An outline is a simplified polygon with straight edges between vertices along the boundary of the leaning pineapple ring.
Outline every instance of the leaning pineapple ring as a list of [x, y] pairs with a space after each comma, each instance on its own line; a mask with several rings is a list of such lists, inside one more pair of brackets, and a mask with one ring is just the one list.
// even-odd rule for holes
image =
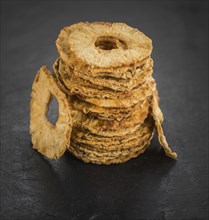
[[[44, 67], [43, 65], [37, 74], [33, 83], [31, 97], [32, 97], [30, 105], [30, 132], [32, 136], [32, 142], [34, 149], [36, 149], [41, 153], [51, 159], [57, 158], [63, 155], [67, 148], [69, 147], [72, 127], [72, 121], [69, 104], [67, 100], [66, 96], [58, 87], [52, 75], [45, 65]], [[48, 107], [50, 103], [52, 96], [55, 96], [59, 104], [59, 114], [58, 119], [55, 125], [51, 124], [47, 118]]]

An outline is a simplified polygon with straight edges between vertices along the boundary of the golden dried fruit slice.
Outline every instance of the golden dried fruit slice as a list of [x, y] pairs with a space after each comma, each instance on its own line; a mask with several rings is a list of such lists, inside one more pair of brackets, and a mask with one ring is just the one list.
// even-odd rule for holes
[[[115, 137], [115, 136], [111, 137], [99, 136], [96, 134], [92, 134], [82, 130], [76, 130], [75, 138], [72, 136], [73, 141], [71, 143], [69, 150], [71, 153], [85, 162], [90, 162], [98, 164], [108, 164], [121, 163], [135, 157], [144, 152], [149, 145], [154, 133], [154, 121], [151, 115], [149, 115], [144, 124], [140, 126], [136, 132], [132, 134], [127, 134], [129, 135]], [[90, 143], [84, 142], [80, 143], [77, 141], [80, 137], [83, 141], [86, 140]], [[110, 145], [108, 146], [101, 145], [98, 143], [105, 143], [109, 141]], [[95, 140], [95, 143], [91, 144], [90, 140]], [[116, 143], [116, 139], [120, 143]], [[128, 141], [128, 144], [126, 140], [126, 136]], [[111, 140], [113, 141], [111, 146]]]
[[82, 66], [79, 62], [78, 65], [80, 66], [71, 65], [70, 63], [66, 64], [68, 65], [76, 71], [83, 73], [85, 72], [85, 74], [94, 77], [103, 77], [109, 74], [114, 77], [121, 79], [132, 79], [135, 73], [138, 68], [141, 68], [145, 61], [146, 60], [150, 58], [150, 56], [136, 63], [131, 64], [126, 66], [124, 66], [126, 65], [107, 68], [90, 67], [85, 65], [86, 66]]
[[77, 117], [75, 118], [80, 119], [85, 117], [81, 117], [84, 113], [88, 118], [93, 119], [95, 118], [100, 121], [107, 121], [105, 122], [109, 125], [107, 126], [113, 126], [113, 124], [117, 125], [122, 124], [124, 123], [128, 125], [128, 122], [140, 120], [138, 121], [144, 120], [144, 116], [148, 114], [149, 107], [151, 104], [151, 97], [148, 97], [144, 100], [138, 103], [131, 108], [124, 109], [116, 108], [107, 108], [99, 107], [87, 102], [81, 101], [74, 97], [69, 97], [69, 101], [72, 109], [77, 110], [76, 113], [79, 112]]
[[118, 149], [110, 151], [109, 150], [103, 151], [98, 151], [97, 149], [93, 149], [85, 144], [76, 144], [72, 142], [72, 143], [69, 148], [69, 151], [75, 156], [88, 163], [89, 162], [99, 164], [110, 164], [121, 163], [133, 158], [137, 157], [140, 154], [144, 152], [149, 145], [154, 133], [153, 131], [152, 133], [148, 134], [143, 140], [139, 141], [137, 145], [133, 146], [132, 148], [124, 149]]
[[121, 67], [106, 69], [107, 68], [97, 70], [95, 69], [91, 69], [83, 71], [78, 71], [76, 67], [76, 69], [72, 68], [72, 66], [68, 66], [68, 64], [64, 62], [61, 58], [58, 58], [59, 62], [60, 65], [62, 70], [67, 73], [72, 71], [72, 69], [76, 76], [77, 74], [81, 76], [82, 78], [83, 76], [93, 79], [91, 78], [96, 79], [101, 78], [105, 79], [105, 77], [109, 77], [114, 79], [123, 80], [130, 80], [137, 76], [137, 74], [144, 72], [145, 70], [152, 69], [153, 67], [153, 61], [151, 57], [148, 57], [143, 60], [133, 65], [128, 66], [121, 68]]
[[[155, 80], [151, 77], [146, 79], [146, 80], [143, 84], [138, 86], [128, 93], [126, 93], [121, 98], [120, 94], [112, 92], [108, 92], [85, 87], [80, 86], [75, 83], [68, 81], [64, 83], [62, 79], [58, 77], [57, 78], [57, 74], [56, 73], [57, 81], [59, 86], [61, 90], [67, 94], [71, 95], [76, 95], [80, 99], [87, 102], [97, 106], [99, 107], [110, 108], [130, 108], [135, 105], [139, 102], [143, 101], [146, 97], [150, 96], [156, 88], [156, 85]], [[68, 83], [68, 86], [64, 85]], [[111, 97], [113, 98], [108, 98]]]
[[[73, 124], [75, 130], [75, 128], [80, 131], [78, 134], [81, 138], [82, 135], [85, 135], [85, 131], [86, 132], [88, 136], [89, 133], [93, 135], [102, 136], [103, 139], [107, 138], [106, 141], [108, 138], [112, 138], [113, 142], [115, 140], [120, 140], [126, 137], [134, 136], [136, 133], [136, 132], [140, 130], [142, 126], [148, 126], [143, 123], [139, 123], [131, 127], [121, 127], [119, 126], [117, 130], [102, 130], [99, 126], [95, 126], [96, 123], [97, 125], [97, 122], [89, 123], [84, 123], [80, 121], [78, 122], [76, 116], [78, 115], [73, 111], [75, 110], [72, 110]], [[146, 123], [147, 124], [149, 124], [150, 127], [152, 127], [152, 123], [153, 119], [151, 117], [151, 121], [149, 116], [148, 114], [148, 117], [145, 119]]]
[[[129, 108], [133, 106], [144, 99], [152, 94], [156, 87], [155, 81], [153, 79], [149, 79], [151, 80], [148, 80], [143, 84], [139, 88], [133, 89], [129, 95], [123, 98], [114, 98], [110, 99], [94, 97], [90, 97], [82, 95], [78, 95], [79, 98], [85, 100], [85, 101], [101, 107], [110, 108]], [[79, 94], [77, 93], [82, 91], [80, 90], [75, 92], [75, 90], [74, 89], [74, 94]]]
[[103, 89], [107, 88], [113, 90], [123, 92], [129, 91], [131, 90], [139, 84], [142, 84], [146, 79], [147, 78], [151, 76], [153, 71], [152, 69], [153, 65], [153, 62], [151, 58], [146, 59], [142, 65], [138, 67], [132, 73], [130, 70], [126, 72], [119, 74], [113, 72], [111, 73], [101, 73], [96, 75], [98, 76], [93, 76], [85, 72], [82, 72], [76, 71], [69, 66], [67, 66], [60, 58], [55, 61], [55, 62], [53, 66], [54, 68], [55, 73], [61, 78], [63, 78], [71, 81], [76, 79], [77, 82], [83, 86], [86, 86], [99, 89]]
[[166, 155], [170, 157], [175, 159], [177, 158], [177, 154], [171, 150], [171, 149], [168, 144], [162, 128], [163, 116], [163, 115], [158, 103], [158, 99], [159, 99], [157, 91], [156, 90], [153, 94], [152, 105], [152, 115], [155, 123], [156, 131], [157, 129], [159, 143], [160, 143], [164, 150]]
[[83, 145], [87, 146], [88, 149], [92, 149], [99, 152], [110, 152], [115, 150], [126, 149], [132, 149], [137, 146], [140, 145], [141, 141], [145, 139], [146, 137], [150, 136], [150, 133], [148, 133], [141, 137], [140, 136], [133, 139], [129, 141], [119, 144], [112, 143], [109, 145], [108, 145], [105, 143], [92, 142], [88, 141], [81, 140], [77, 141], [73, 138], [71, 139], [74, 140], [70, 142], [74, 142], [72, 143], [80, 145], [82, 146]]
[[106, 143], [125, 143], [125, 142], [133, 139], [138, 136], [141, 136], [142, 132], [144, 132], [148, 133], [151, 131], [153, 131], [154, 125], [153, 117], [149, 114], [147, 118], [145, 119], [144, 123], [139, 126], [133, 133], [125, 134], [127, 135], [115, 136], [105, 136], [93, 133], [92, 133], [86, 129], [77, 127], [73, 127], [72, 135], [73, 135], [75, 139], [81, 139], [89, 141], [101, 142]]
[[130, 143], [130, 146], [121, 145], [119, 146], [115, 146], [113, 145], [114, 148], [113, 149], [109, 148], [102, 148], [104, 149], [94, 147], [93, 145], [89, 145], [84, 143], [75, 142], [74, 140], [71, 141], [71, 145], [84, 152], [91, 153], [101, 158], [106, 156], [115, 157], [119, 156], [120, 155], [127, 155], [131, 153], [129, 152], [135, 151], [140, 148], [142, 148], [144, 147], [144, 143], [147, 143], [152, 135], [152, 133], [150, 133], [142, 137], [142, 138]]
[[154, 126], [149, 128], [149, 127], [146, 126], [142, 127], [141, 125], [140, 129], [133, 134], [132, 135], [128, 135], [128, 137], [120, 137], [120, 139], [116, 140], [115, 140], [112, 138], [106, 138], [105, 142], [104, 139], [104, 137], [96, 135], [92, 136], [94, 137], [90, 139], [89, 138], [85, 138], [85, 136], [81, 137], [77, 137], [79, 136], [73, 130], [72, 136], [73, 137], [71, 137], [74, 143], [83, 144], [85, 144], [89, 146], [93, 149], [99, 151], [109, 151], [116, 150], [133, 148], [136, 146], [138, 146], [143, 139], [149, 136], [153, 133], [153, 130]]
[[[74, 88], [73, 94], [75, 94], [81, 99], [87, 102], [91, 103], [100, 107], [111, 108], [129, 108], [133, 106], [139, 102], [143, 100], [147, 97], [151, 95], [156, 88], [156, 86], [155, 82], [153, 78], [149, 79], [147, 79], [147, 81], [138, 88], [133, 89], [130, 94], [125, 97], [121, 98], [110, 98], [112, 99], [98, 97], [93, 97], [84, 95], [84, 91], [83, 89], [77, 87], [76, 90]], [[86, 90], [85, 90], [86, 93], [88, 91]], [[96, 96], [96, 92], [95, 95]]]
[[73, 122], [74, 126], [80, 126], [90, 131], [94, 130], [99, 132], [106, 131], [112, 132], [110, 131], [116, 132], [121, 129], [130, 129], [140, 124], [142, 124], [147, 117], [149, 112], [150, 103], [148, 99], [144, 104], [143, 108], [141, 108], [139, 112], [138, 110], [132, 112], [132, 113], [130, 117], [120, 121], [114, 120], [103, 120], [96, 118], [92, 118], [80, 111], [74, 110], [72, 110], [72, 112]]
[[[72, 128], [72, 120], [69, 103], [67, 98], [65, 94], [60, 90], [47, 67], [41, 67], [36, 76], [33, 83], [31, 96], [30, 109], [30, 133], [32, 137], [33, 148], [38, 150], [42, 154], [51, 159], [56, 159], [63, 155], [70, 143], [71, 132]], [[49, 106], [52, 96], [53, 96], [57, 99], [59, 106], [59, 113], [57, 121], [55, 125], [51, 124], [48, 119], [47, 114]]]
[[87, 152], [77, 148], [77, 146], [70, 146], [70, 148], [68, 149], [70, 153], [74, 155], [76, 157], [82, 160], [86, 163], [104, 164], [108, 165], [113, 164], [123, 163], [131, 159], [136, 157], [141, 154], [145, 151], [150, 142], [146, 142], [148, 143], [144, 143], [143, 146], [138, 147], [140, 148], [135, 148], [135, 150], [133, 151], [129, 151], [129, 152], [125, 154], [122, 152], [123, 153], [116, 155], [118, 156], [111, 156], [111, 154], [107, 156], [100, 156], [100, 157], [91, 152]]
[[71, 86], [75, 85], [74, 84], [78, 85], [78, 87], [87, 87], [96, 89], [101, 90], [106, 89], [106, 88], [102, 86], [98, 86], [86, 80], [81, 77], [77, 76], [74, 74], [74, 70], [71, 68], [68, 69], [70, 70], [66, 72], [66, 71], [62, 69], [59, 63], [59, 59], [58, 59], [54, 62], [53, 67], [54, 71], [57, 79], [64, 84], [64, 85], [69, 92], [67, 93], [70, 93]]
[[141, 110], [145, 104], [145, 102], [151, 98], [152, 97], [148, 97], [129, 108], [106, 108], [97, 106], [91, 103], [85, 102], [86, 101], [79, 99], [76, 95], [70, 97], [70, 99], [71, 105], [73, 109], [81, 111], [85, 114], [89, 115], [89, 117], [95, 117], [102, 120], [115, 120], [120, 121], [126, 118], [129, 118], [134, 111], [141, 111]]
[[137, 131], [141, 125], [142, 124], [138, 124], [134, 126], [127, 128], [119, 128], [116, 130], [102, 130], [97, 127], [93, 126], [90, 124], [76, 124], [75, 122], [74, 126], [79, 129], [82, 130], [88, 130], [90, 133], [100, 135], [106, 137], [119, 137], [125, 135], [131, 134]]
[[[147, 73], [147, 75], [142, 84], [139, 83], [138, 85], [128, 91], [115, 91], [109, 88], [105, 87], [98, 86], [77, 76], [74, 75], [73, 72], [69, 73], [61, 73], [61, 71], [58, 66], [56, 62], [54, 65], [54, 69], [56, 76], [56, 77], [60, 83], [61, 85], [62, 83], [61, 89], [65, 88], [64, 89], [64, 91], [71, 95], [75, 94], [89, 98], [110, 99], [122, 99], [126, 98], [126, 100], [129, 96], [133, 96], [133, 94], [136, 94], [140, 92], [139, 90], [144, 90], [144, 86], [145, 87], [150, 83], [154, 81], [150, 73]], [[149, 71], [152, 72], [152, 70]]]
[[62, 29], [60, 34], [56, 42], [57, 47], [61, 57], [65, 62], [71, 64], [75, 62], [77, 67], [80, 65], [84, 66], [86, 65], [91, 67], [108, 68], [122, 66], [126, 66], [131, 64], [136, 63], [151, 55], [152, 49], [152, 41], [140, 31], [127, 25], [123, 23], [118, 23], [98, 22], [90, 23], [86, 22], [84, 23], [79, 23]]

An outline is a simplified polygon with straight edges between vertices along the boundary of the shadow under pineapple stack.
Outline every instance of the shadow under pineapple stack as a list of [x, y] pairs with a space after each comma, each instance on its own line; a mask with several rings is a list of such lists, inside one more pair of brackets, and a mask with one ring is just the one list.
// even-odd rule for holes
[[[52, 75], [45, 66], [40, 69], [34, 81], [32, 90], [30, 131], [32, 136], [33, 147], [49, 158], [59, 158], [68, 149], [72, 154], [86, 162], [90, 162], [100, 164], [122, 163], [144, 152], [149, 145], [154, 133], [155, 128], [157, 132], [159, 141], [168, 156], [174, 158], [178, 155], [172, 151], [168, 145], [161, 126], [163, 120], [163, 116], [158, 104], [159, 100], [155, 82], [152, 76], [153, 70], [153, 61], [150, 56], [152, 51], [152, 43], [150, 39], [141, 32], [122, 23], [112, 23], [96, 22], [92, 23], [83, 22], [63, 28], [56, 42], [60, 56], [53, 65], [54, 71]], [[57, 98], [59, 105], [59, 116], [55, 126], [50, 123], [46, 116], [52, 95]]]

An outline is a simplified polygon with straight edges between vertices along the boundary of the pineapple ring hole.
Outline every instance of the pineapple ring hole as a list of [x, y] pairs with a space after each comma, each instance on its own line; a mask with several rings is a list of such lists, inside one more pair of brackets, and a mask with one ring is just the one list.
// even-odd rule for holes
[[51, 96], [50, 100], [48, 105], [47, 118], [50, 123], [55, 126], [58, 118], [59, 112], [59, 105], [57, 99], [53, 96]]
[[100, 38], [99, 36], [95, 42], [95, 46], [103, 50], [109, 50], [121, 48], [125, 50], [128, 49], [127, 44], [126, 45], [125, 41], [119, 39], [111, 36], [100, 36]]

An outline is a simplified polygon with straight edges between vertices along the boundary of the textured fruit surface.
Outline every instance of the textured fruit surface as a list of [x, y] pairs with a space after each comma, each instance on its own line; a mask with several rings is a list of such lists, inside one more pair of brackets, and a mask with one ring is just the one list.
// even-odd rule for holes
[[[69, 106], [68, 101], [65, 94], [59, 89], [52, 75], [44, 65], [39, 71], [36, 76], [33, 83], [31, 96], [30, 111], [30, 132], [32, 136], [32, 141], [34, 149], [36, 149], [41, 153], [49, 158], [53, 159], [58, 158], [63, 155], [70, 143], [70, 139], [72, 127], [72, 120]], [[59, 104], [59, 113], [57, 121], [55, 125], [51, 124], [48, 119], [47, 116], [48, 109], [52, 96], [56, 98]]]

